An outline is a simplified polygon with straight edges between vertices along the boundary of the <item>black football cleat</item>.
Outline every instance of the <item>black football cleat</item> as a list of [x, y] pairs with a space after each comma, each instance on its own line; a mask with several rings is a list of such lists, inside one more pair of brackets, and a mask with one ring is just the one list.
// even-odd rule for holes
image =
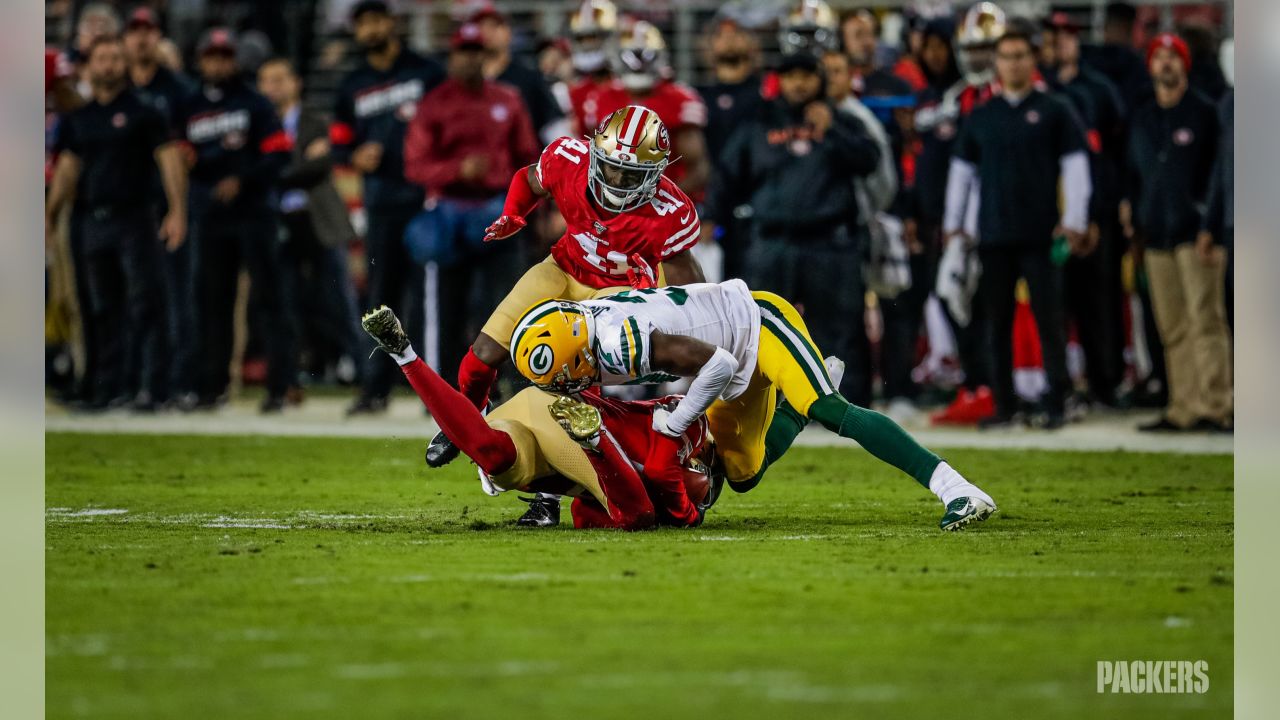
[[436, 434], [429, 443], [425, 452], [425, 463], [432, 468], [439, 468], [448, 464], [458, 457], [460, 452], [456, 445], [441, 431]]
[[404, 352], [409, 345], [409, 339], [394, 312], [385, 304], [364, 314], [361, 319], [361, 325], [384, 352], [394, 355]]
[[558, 496], [539, 493], [531, 498], [522, 497], [519, 499], [529, 504], [527, 511], [516, 521], [516, 526], [527, 527], [553, 527], [559, 524], [560, 514], [560, 500]]

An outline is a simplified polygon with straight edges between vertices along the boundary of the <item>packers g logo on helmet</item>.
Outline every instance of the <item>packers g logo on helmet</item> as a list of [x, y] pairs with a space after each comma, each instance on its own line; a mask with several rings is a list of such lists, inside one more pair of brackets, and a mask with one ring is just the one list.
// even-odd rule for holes
[[558, 300], [548, 300], [536, 304], [524, 313], [517, 323], [510, 345], [511, 358], [520, 374], [538, 386], [558, 393], [576, 393], [588, 389], [595, 381], [598, 375], [591, 349], [594, 319], [587, 309], [578, 303]]

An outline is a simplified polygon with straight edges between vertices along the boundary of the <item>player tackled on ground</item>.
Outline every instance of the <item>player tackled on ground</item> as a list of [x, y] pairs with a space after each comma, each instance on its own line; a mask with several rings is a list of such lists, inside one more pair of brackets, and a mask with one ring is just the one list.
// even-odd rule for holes
[[644, 402], [625, 402], [583, 393], [576, 398], [554, 396], [537, 388], [527, 388], [485, 416], [416, 355], [395, 314], [385, 305], [363, 316], [362, 325], [384, 351], [391, 355], [445, 434], [479, 466], [483, 485], [490, 494], [514, 489], [576, 496], [571, 509], [575, 527], [638, 530], [658, 525], [681, 527], [698, 526], [720, 490], [705, 477], [706, 457], [712, 453], [705, 422], [695, 422], [674, 436], [653, 431], [653, 415], [676, 398]]
[[[798, 311], [779, 296], [765, 292], [751, 292], [741, 280], [633, 290], [598, 299], [576, 302], [552, 299], [534, 305], [520, 318], [511, 341], [511, 353], [518, 371], [537, 385], [556, 392], [579, 393], [596, 384], [658, 383], [678, 377], [694, 378], [683, 400], [672, 410], [653, 413], [654, 430], [677, 437], [706, 413], [730, 487], [741, 493], [753, 488], [811, 418], [844, 437], [854, 439], [876, 457], [902, 470], [938, 496], [946, 508], [940, 527], [955, 531], [996, 511], [995, 501], [885, 416], [850, 403], [838, 393]], [[776, 393], [781, 392], [786, 401], [778, 406]]]

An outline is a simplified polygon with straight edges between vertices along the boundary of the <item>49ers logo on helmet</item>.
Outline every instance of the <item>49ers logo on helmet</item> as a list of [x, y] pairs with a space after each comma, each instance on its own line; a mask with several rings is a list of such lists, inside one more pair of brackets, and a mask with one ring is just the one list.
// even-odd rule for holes
[[670, 140], [666, 126], [660, 123], [657, 138], [657, 145], [658, 149], [664, 152], [668, 151], [670, 148]]

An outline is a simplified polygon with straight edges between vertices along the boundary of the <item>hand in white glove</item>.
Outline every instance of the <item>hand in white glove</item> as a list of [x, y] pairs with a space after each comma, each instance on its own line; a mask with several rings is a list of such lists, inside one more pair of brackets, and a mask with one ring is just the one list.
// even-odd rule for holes
[[671, 415], [668, 410], [659, 407], [654, 409], [652, 417], [652, 428], [658, 432], [669, 437], [676, 438], [680, 437], [682, 433], [676, 432], [668, 427], [668, 421]]

